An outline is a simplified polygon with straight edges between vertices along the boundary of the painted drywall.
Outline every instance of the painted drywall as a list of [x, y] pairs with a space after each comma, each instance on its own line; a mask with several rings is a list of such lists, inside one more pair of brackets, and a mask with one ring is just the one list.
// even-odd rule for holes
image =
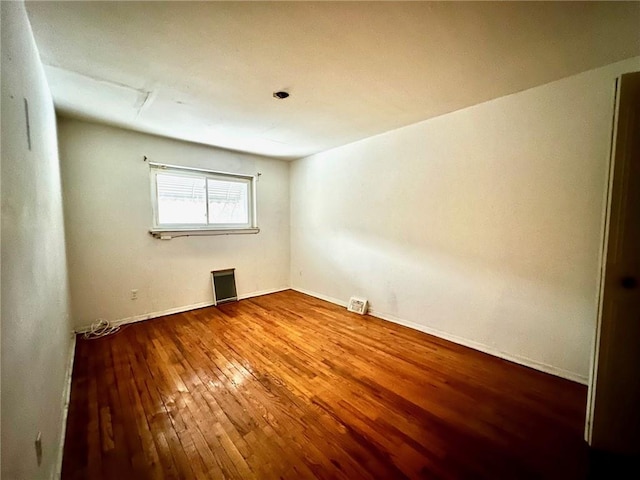
[[[135, 130], [258, 154], [297, 158], [604, 65], [639, 54], [640, 2], [381, 2], [29, 2], [27, 6], [58, 110]], [[285, 101], [275, 101], [270, 94], [277, 89], [286, 89], [292, 96]]]
[[[212, 302], [210, 270], [236, 267], [237, 294], [244, 296], [256, 293], [287, 288], [289, 284], [289, 165], [283, 161], [232, 152], [60, 117], [58, 125], [64, 196], [73, 319], [77, 327], [86, 326], [100, 317], [111, 321], [142, 318]], [[257, 186], [258, 234], [188, 237], [160, 240], [149, 236], [152, 218], [149, 165], [143, 159], [144, 155], [152, 162], [247, 174], [261, 173]], [[131, 300], [132, 289], [138, 289], [138, 299]]]
[[[1, 248], [2, 342], [1, 352], [2, 412], [2, 479], [51, 479], [57, 472], [63, 423], [64, 399], [69, 371], [69, 353], [72, 343], [69, 309], [63, 214], [54, 107], [44, 75], [23, 4], [11, 2], [1, 2], [2, 46], [1, 112], [2, 126], [1, 178], [2, 188]], [[42, 464], [38, 466], [34, 443], [39, 430], [42, 434], [43, 455]], [[28, 101], [31, 143], [28, 147], [24, 98]]]
[[596, 314], [596, 292], [615, 77], [620, 73], [640, 69], [640, 58], [634, 58], [501, 98], [296, 161], [291, 165], [291, 287], [343, 302], [353, 295], [367, 297], [375, 314], [571, 378], [586, 382]]

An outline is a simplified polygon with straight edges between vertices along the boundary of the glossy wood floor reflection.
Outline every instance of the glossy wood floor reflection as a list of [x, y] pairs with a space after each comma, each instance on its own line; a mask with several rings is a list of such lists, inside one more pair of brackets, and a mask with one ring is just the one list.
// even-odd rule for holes
[[223, 479], [363, 479], [442, 478], [583, 478], [586, 468], [586, 451], [581, 438], [586, 396], [586, 387], [523, 367], [372, 317], [352, 314], [342, 308], [291, 290], [235, 303], [178, 314], [131, 325], [113, 337], [90, 341], [78, 339], [63, 464], [63, 479]]

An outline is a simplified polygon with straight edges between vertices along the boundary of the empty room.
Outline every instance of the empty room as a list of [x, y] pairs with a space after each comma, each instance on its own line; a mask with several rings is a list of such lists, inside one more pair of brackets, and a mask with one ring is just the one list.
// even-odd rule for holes
[[1, 2], [1, 479], [551, 479], [640, 478], [640, 136], [640, 2]]

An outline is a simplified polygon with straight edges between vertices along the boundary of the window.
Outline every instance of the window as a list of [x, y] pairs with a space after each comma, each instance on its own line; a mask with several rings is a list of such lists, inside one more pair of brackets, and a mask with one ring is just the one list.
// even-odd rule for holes
[[164, 233], [176, 233], [169, 237], [190, 234], [241, 233], [257, 233], [255, 217], [255, 198], [254, 177], [155, 164], [151, 164], [151, 186], [154, 218], [152, 234], [159, 233], [162, 238], [167, 237]]

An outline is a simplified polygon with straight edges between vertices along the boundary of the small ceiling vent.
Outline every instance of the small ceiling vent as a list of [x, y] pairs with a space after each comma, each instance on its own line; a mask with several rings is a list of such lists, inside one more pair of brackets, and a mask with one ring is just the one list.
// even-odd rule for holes
[[367, 299], [356, 297], [351, 297], [349, 301], [347, 309], [352, 312], [362, 315], [366, 314], [368, 306], [368, 302]]

